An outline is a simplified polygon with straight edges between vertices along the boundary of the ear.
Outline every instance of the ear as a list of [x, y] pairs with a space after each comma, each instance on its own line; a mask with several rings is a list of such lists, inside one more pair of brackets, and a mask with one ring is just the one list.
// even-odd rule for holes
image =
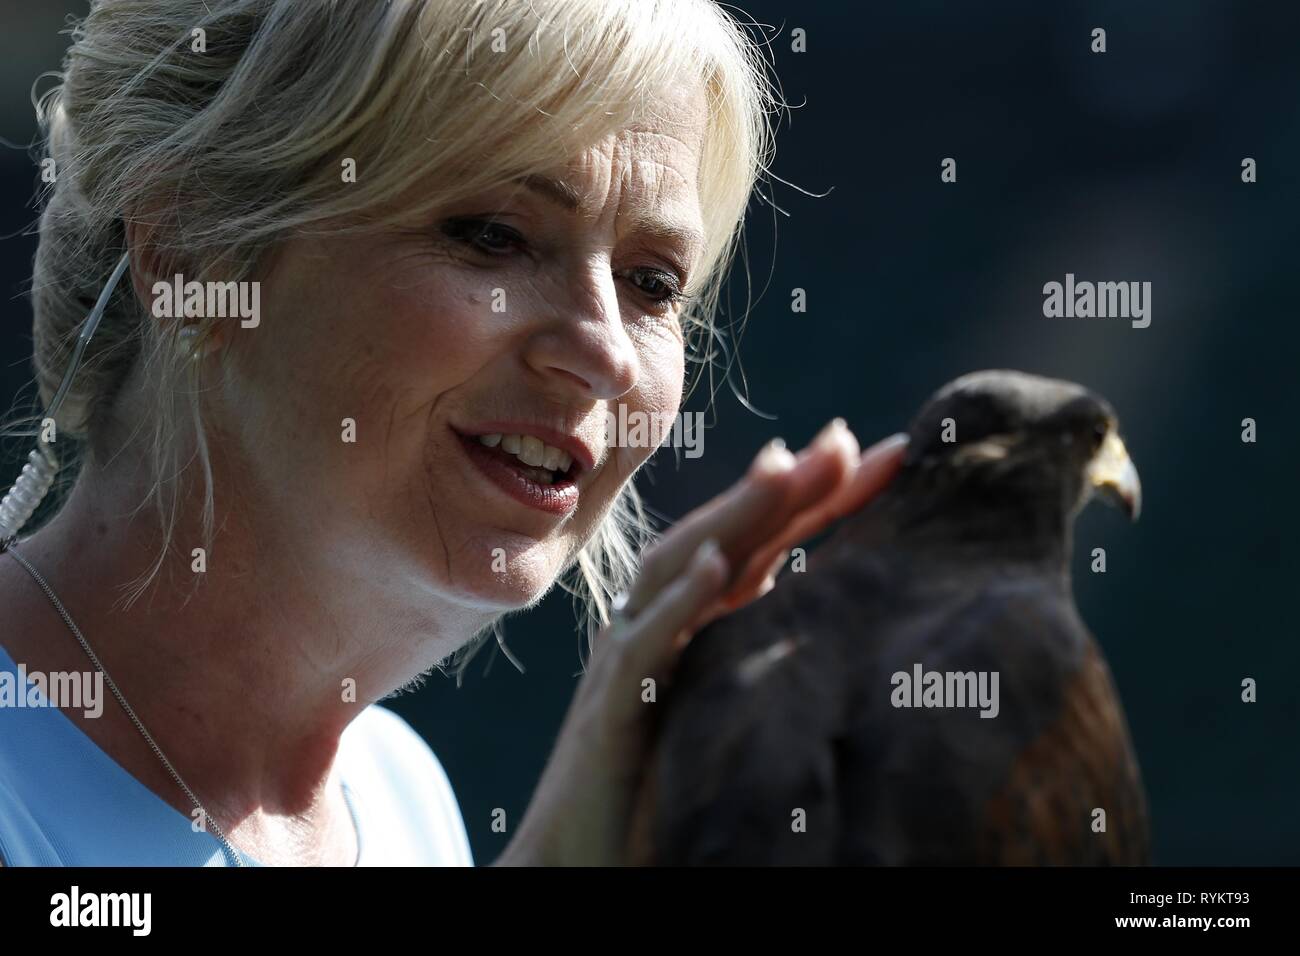
[[970, 443], [961, 445], [953, 454], [952, 459], [954, 463], [959, 465], [999, 461], [1006, 458], [1018, 438], [1012, 434], [994, 434]]
[[154, 298], [153, 288], [156, 282], [163, 281], [167, 265], [163, 260], [161, 239], [162, 231], [160, 210], [136, 211], [124, 219], [124, 229], [130, 263], [129, 271], [132, 287], [138, 301], [148, 310]]
[[170, 233], [165, 220], [165, 210], [157, 205], [146, 208], [138, 208], [124, 218], [124, 230], [129, 256], [129, 271], [133, 290], [138, 301], [153, 321], [176, 324], [178, 334], [181, 326], [187, 326], [192, 331], [204, 331], [206, 344], [203, 352], [210, 351], [222, 343], [226, 330], [221, 323], [215, 324], [206, 319], [153, 319], [153, 305], [156, 298], [155, 285], [160, 282], [171, 284], [178, 273], [185, 282], [194, 277], [190, 273], [191, 264], [183, 256], [171, 251], [175, 246], [168, 239]]

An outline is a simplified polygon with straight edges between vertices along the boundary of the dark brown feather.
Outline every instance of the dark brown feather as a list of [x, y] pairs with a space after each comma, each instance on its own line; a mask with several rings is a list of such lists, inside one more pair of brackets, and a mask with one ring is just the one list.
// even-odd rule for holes
[[[667, 864], [1085, 864], [1144, 862], [1148, 852], [1146, 804], [1123, 711], [1105, 663], [1074, 605], [1067, 568], [1074, 489], [1052, 487], [1059, 475], [1021, 476], [1022, 486], [1003, 495], [994, 475], [948, 487], [932, 460], [916, 455], [888, 490], [817, 552], [807, 574], [785, 574], [771, 594], [698, 633], [683, 654], [670, 685], [661, 694], [657, 744], [641, 794], [632, 859]], [[919, 664], [926, 671], [999, 673], [998, 716], [983, 719], [976, 708], [904, 708], [891, 705], [891, 675]], [[1093, 832], [1095, 808], [1106, 810], [1106, 831]], [[1052, 405], [1032, 390], [1035, 415]], [[1057, 389], [1078, 404], [1076, 386]], [[997, 413], [996, 403], [984, 403], [981, 415]]]

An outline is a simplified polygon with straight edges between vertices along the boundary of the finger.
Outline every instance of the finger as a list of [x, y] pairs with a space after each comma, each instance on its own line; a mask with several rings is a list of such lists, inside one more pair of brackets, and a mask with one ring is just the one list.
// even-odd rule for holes
[[715, 538], [721, 545], [733, 543], [750, 526], [778, 507], [784, 497], [788, 476], [797, 463], [794, 455], [781, 444], [773, 441], [762, 449], [743, 480], [689, 515], [673, 527], [664, 537], [645, 553], [637, 578], [627, 595], [623, 609], [628, 616], [636, 616], [677, 576], [706, 539]]
[[758, 564], [770, 564], [770, 553], [776, 548], [776, 539], [788, 537], [789, 526], [811, 510], [823, 507], [826, 502], [840, 499], [844, 489], [855, 475], [861, 455], [858, 441], [839, 418], [826, 427], [800, 456], [798, 465], [791, 477], [780, 509], [769, 515], [760, 534], [754, 536], [752, 554], [746, 555], [747, 561], [758, 554]]
[[819, 533], [836, 520], [859, 509], [887, 486], [901, 465], [907, 444], [907, 435], [899, 433], [875, 444], [862, 454], [857, 467], [832, 496], [797, 514], [777, 536], [753, 555], [739, 573], [724, 600], [730, 610], [758, 597], [768, 577], [783, 564], [790, 548]]
[[797, 513], [829, 495], [851, 475], [858, 458], [858, 443], [839, 418], [831, 422], [797, 458], [779, 446], [767, 445], [742, 483], [686, 517], [647, 553], [639, 577], [624, 605], [635, 614], [673, 577], [705, 538], [716, 537], [733, 567], [746, 565], [752, 553], [781, 531]]
[[825, 513], [833, 520], [859, 510], [885, 488], [893, 479], [904, 461], [910, 438], [904, 431], [877, 442], [862, 453], [849, 481], [834, 498], [825, 503]]
[[758, 557], [729, 585], [725, 593], [707, 609], [693, 626], [695, 630], [699, 630], [715, 619], [728, 613], [763, 596], [775, 587], [776, 575], [789, 559], [790, 550], [781, 550], [772, 560], [760, 565]]
[[672, 659], [680, 649], [679, 635], [690, 628], [706, 608], [717, 600], [728, 579], [728, 563], [716, 539], [709, 539], [699, 547], [682, 574], [664, 589], [633, 619], [624, 623], [622, 633], [616, 633], [616, 639], [627, 643], [627, 663], [638, 675], [660, 677], [666, 672]]
[[[875, 444], [860, 456], [857, 465], [842, 484], [833, 493], [796, 515], [769, 548], [772, 553], [776, 553], [820, 532], [834, 521], [858, 510], [886, 487], [895, 475], [903, 460], [908, 440], [905, 434], [899, 433]], [[766, 561], [769, 555], [760, 555], [760, 560]]]
[[785, 531], [800, 513], [837, 494], [839, 488], [851, 478], [860, 457], [859, 444], [840, 418], [827, 425], [798, 457], [796, 469], [788, 475], [787, 487], [780, 503], [765, 512], [760, 519], [748, 525], [739, 539], [732, 542], [728, 559], [732, 566], [744, 569], [738, 574], [733, 573], [728, 593], [709, 607], [692, 626], [697, 629], [712, 620], [759, 596], [775, 585], [775, 575], [788, 555], [780, 542], [794, 539]]

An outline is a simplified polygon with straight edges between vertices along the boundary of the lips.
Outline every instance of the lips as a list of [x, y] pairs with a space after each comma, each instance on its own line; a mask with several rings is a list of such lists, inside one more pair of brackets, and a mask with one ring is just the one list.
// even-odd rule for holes
[[529, 507], [554, 515], [567, 516], [576, 509], [579, 498], [578, 478], [590, 468], [591, 454], [573, 438], [530, 429], [531, 434], [502, 425], [495, 432], [476, 429], [474, 434], [453, 430], [466, 455], [484, 477], [511, 498]]

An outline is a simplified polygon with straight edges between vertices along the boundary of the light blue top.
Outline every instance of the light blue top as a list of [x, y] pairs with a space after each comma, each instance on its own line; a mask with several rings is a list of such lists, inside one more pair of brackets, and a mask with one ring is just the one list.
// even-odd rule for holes
[[[225, 866], [232, 864], [215, 836], [192, 829], [191, 818], [161, 799], [117, 764], [56, 707], [15, 706], [11, 694], [0, 701], [0, 861], [6, 866]], [[359, 837], [358, 866], [474, 865], [464, 823], [446, 772], [425, 742], [399, 715], [379, 706], [368, 706], [346, 727], [336, 757], [341, 784]], [[4, 648], [0, 649], [0, 679], [12, 690], [19, 686], [19, 670]], [[25, 702], [48, 701], [23, 674]], [[105, 686], [103, 707], [119, 707]], [[262, 865], [245, 854], [246, 865]]]

